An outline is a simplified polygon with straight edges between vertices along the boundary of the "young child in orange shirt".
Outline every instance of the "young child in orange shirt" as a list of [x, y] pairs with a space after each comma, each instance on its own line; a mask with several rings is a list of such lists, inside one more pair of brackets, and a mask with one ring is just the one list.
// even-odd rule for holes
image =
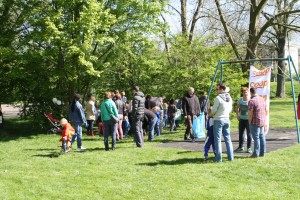
[[62, 132], [62, 136], [60, 140], [62, 143], [62, 151], [64, 152], [68, 152], [70, 148], [70, 143], [72, 136], [75, 132], [75, 130], [68, 121], [64, 118], [62, 118], [60, 122], [61, 126], [63, 127]]

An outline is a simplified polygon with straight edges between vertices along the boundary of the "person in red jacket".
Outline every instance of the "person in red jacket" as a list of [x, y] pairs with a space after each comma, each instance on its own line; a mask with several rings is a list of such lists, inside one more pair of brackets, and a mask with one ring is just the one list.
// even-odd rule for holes
[[64, 118], [62, 118], [60, 122], [61, 126], [63, 127], [62, 132], [62, 136], [60, 140], [62, 143], [62, 151], [64, 152], [68, 152], [70, 148], [70, 143], [72, 136], [75, 132], [75, 130], [68, 121]]

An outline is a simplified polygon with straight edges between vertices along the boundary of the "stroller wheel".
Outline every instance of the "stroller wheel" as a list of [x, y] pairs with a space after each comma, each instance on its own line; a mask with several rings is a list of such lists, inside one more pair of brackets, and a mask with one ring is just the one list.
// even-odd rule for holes
[[54, 127], [56, 128], [51, 128], [53, 129], [53, 133], [56, 134], [58, 132], [58, 128]]
[[48, 130], [47, 133], [50, 134], [55, 134], [59, 131], [58, 130], [57, 128], [52, 128]]

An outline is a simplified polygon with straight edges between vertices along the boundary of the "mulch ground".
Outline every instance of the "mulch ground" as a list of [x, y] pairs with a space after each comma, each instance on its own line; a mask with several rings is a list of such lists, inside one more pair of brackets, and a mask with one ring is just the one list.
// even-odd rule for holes
[[[274, 151], [278, 149], [286, 148], [287, 147], [298, 144], [297, 130], [296, 129], [277, 128], [279, 129], [270, 129], [268, 135], [267, 133], [266, 138], [267, 152]], [[197, 139], [194, 143], [187, 141], [182, 140], [180, 141], [174, 141], [161, 144], [157, 145], [160, 147], [171, 148], [182, 149], [190, 151], [203, 152], [205, 139]], [[234, 132], [231, 132], [231, 137], [233, 145], [233, 149], [237, 149], [239, 141], [238, 137], [238, 133]], [[246, 151], [246, 141], [244, 145], [245, 151], [243, 152], [238, 153], [238, 154], [247, 156], [248, 154]], [[222, 146], [223, 152], [226, 152], [226, 147], [224, 142], [222, 139]], [[252, 143], [252, 150], [253, 148], [253, 141]], [[212, 152], [211, 148], [209, 152]]]

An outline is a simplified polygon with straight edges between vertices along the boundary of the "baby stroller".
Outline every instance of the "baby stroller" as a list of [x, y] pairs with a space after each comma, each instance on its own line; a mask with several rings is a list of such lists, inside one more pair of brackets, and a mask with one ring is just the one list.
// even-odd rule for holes
[[51, 133], [55, 134], [61, 130], [59, 127], [60, 127], [60, 120], [58, 119], [52, 118], [54, 117], [50, 114], [45, 112], [44, 115], [50, 122], [54, 127], [53, 127], [47, 131], [47, 134], [51, 134]]

